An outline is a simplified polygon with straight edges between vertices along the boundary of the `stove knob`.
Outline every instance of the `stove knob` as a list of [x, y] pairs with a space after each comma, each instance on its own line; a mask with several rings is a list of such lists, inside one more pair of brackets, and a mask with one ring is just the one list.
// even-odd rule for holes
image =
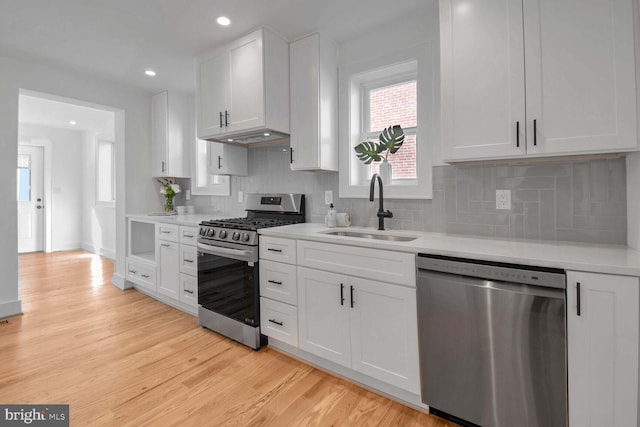
[[227, 236], [227, 231], [225, 230], [220, 230], [218, 234], [218, 237], [222, 239], [226, 238]]
[[236, 231], [236, 232], [233, 233], [232, 238], [233, 240], [238, 241], [240, 238], [240, 233]]
[[203, 227], [201, 227], [199, 231], [199, 233], [201, 236], [205, 236], [206, 234], [206, 229]]
[[216, 234], [215, 233], [214, 229], [211, 229], [207, 230], [207, 235], [208, 237], [212, 237]]
[[250, 238], [249, 234], [245, 232], [246, 233], [242, 233], [242, 241], [244, 242], [248, 242]]

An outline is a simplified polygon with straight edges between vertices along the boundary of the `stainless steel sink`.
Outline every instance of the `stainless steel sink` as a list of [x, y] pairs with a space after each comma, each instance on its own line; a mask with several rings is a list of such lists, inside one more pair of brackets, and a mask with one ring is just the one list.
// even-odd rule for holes
[[324, 234], [337, 236], [354, 237], [359, 238], [381, 240], [388, 241], [405, 242], [412, 241], [417, 239], [417, 237], [407, 236], [403, 235], [383, 234], [369, 233], [365, 232], [347, 231], [343, 231], [337, 230], [335, 231], [325, 232]]

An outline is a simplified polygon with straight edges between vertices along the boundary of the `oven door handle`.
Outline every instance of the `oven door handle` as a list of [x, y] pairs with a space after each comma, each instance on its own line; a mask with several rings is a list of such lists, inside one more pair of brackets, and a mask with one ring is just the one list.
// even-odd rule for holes
[[242, 261], [251, 262], [256, 262], [255, 256], [255, 252], [252, 250], [247, 250], [233, 249], [216, 246], [209, 245], [198, 243], [197, 247], [201, 252], [212, 255], [234, 259]]

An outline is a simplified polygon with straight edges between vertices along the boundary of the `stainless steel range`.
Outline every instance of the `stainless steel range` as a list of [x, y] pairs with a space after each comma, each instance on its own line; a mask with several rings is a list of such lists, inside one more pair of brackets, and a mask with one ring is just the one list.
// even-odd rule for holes
[[198, 243], [198, 317], [200, 325], [240, 342], [254, 349], [258, 349], [264, 341], [259, 328], [259, 276], [258, 229], [305, 222], [305, 199], [303, 194], [248, 194], [245, 206], [248, 217], [206, 221], [200, 224]]

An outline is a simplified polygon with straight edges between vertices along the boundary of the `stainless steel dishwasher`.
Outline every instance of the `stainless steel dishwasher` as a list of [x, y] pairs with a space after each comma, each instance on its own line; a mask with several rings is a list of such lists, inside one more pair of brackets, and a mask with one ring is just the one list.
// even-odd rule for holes
[[463, 425], [478, 425], [487, 427], [520, 426], [567, 426], [566, 311], [566, 278], [563, 270], [419, 254], [417, 258], [417, 303], [422, 401], [430, 407], [430, 412]]

